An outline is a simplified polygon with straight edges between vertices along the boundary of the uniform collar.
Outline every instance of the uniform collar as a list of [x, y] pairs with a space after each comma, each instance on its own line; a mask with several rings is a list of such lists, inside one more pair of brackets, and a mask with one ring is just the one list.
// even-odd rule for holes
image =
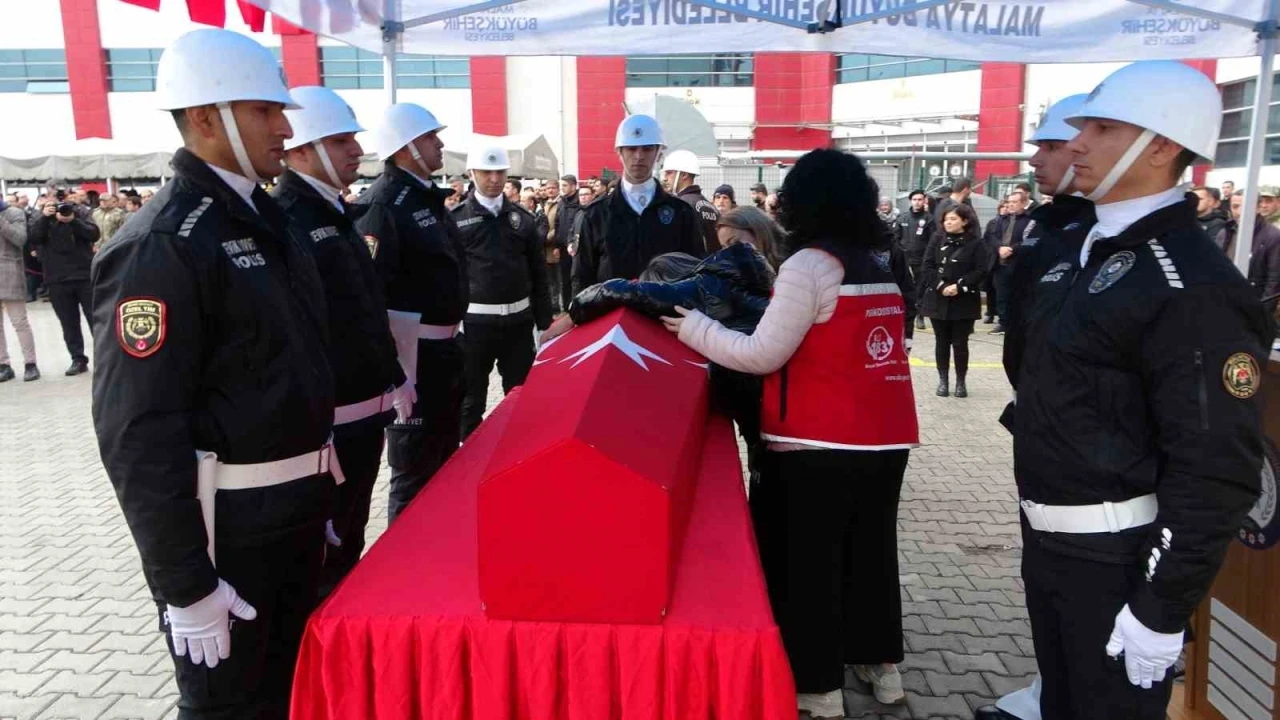
[[[657, 195], [656, 188], [656, 181], [651, 178], [641, 184], [631, 184], [625, 177], [621, 177], [620, 189], [627, 204], [638, 214], [643, 214], [644, 209], [653, 203]], [[646, 199], [642, 205], [639, 200], [642, 195]]]
[[294, 172], [298, 177], [305, 182], [318, 193], [320, 197], [335, 207], [339, 213], [345, 213], [340, 191], [327, 183], [301, 172]]
[[475, 202], [495, 217], [499, 215], [504, 205], [505, 196], [500, 194], [497, 198], [490, 198], [485, 196], [477, 190], [472, 193]]
[[1099, 239], [1118, 237], [1140, 220], [1160, 210], [1183, 202], [1186, 197], [1185, 187], [1177, 186], [1159, 193], [1108, 204], [1095, 204], [1094, 209], [1097, 221], [1082, 245], [1080, 259], [1082, 267], [1086, 264], [1093, 244]]
[[252, 198], [253, 191], [258, 187], [255, 182], [237, 173], [232, 172], [206, 162], [209, 169], [219, 178], [257, 214], [258, 210]]
[[429, 178], [424, 178], [416, 173], [406, 168], [397, 166], [404, 173], [411, 177], [428, 190], [433, 190], [437, 188], [434, 181]]

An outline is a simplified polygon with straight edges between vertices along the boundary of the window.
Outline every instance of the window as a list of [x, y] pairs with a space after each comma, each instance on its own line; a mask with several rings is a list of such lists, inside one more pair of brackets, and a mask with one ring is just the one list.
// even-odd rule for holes
[[[320, 47], [322, 85], [335, 89], [383, 89], [383, 59], [378, 54], [350, 47]], [[397, 58], [396, 68], [397, 86], [401, 88], [470, 88], [469, 60], [464, 58], [412, 55], [402, 55]]]
[[[1253, 120], [1253, 102], [1257, 86], [1255, 77], [1245, 80], [1226, 84], [1221, 87], [1224, 109], [1220, 134], [1214, 164], [1218, 167], [1244, 167], [1247, 163], [1250, 126]], [[1273, 96], [1268, 112], [1266, 138], [1263, 154], [1263, 164], [1271, 165], [1280, 164], [1280, 73], [1273, 77]]]
[[973, 70], [981, 67], [979, 62], [862, 54], [840, 54], [837, 58], [837, 83], [846, 83]]
[[750, 87], [753, 83], [753, 56], [749, 54], [728, 54], [655, 56], [629, 56], [626, 61], [626, 87]]
[[69, 92], [65, 51], [58, 49], [36, 49], [34, 50], [0, 50], [0, 92]]
[[110, 92], [154, 92], [157, 66], [163, 49], [108, 49], [106, 53], [107, 57], [107, 72]]

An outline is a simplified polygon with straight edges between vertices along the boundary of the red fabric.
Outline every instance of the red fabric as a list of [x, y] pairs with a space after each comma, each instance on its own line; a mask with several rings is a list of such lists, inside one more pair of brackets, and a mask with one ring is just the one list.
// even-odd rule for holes
[[481, 482], [479, 502], [479, 586], [489, 617], [509, 619], [625, 623], [661, 623], [670, 594], [699, 465], [708, 406], [705, 361], [657, 323], [632, 311], [618, 310], [568, 333], [543, 349], [531, 371]]
[[186, 0], [190, 19], [194, 22], [220, 28], [225, 27], [226, 17], [226, 0]]
[[123, 2], [158, 12], [160, 5], [160, 0], [121, 0]]
[[904, 337], [904, 302], [895, 285], [842, 285], [835, 313], [827, 322], [813, 325], [785, 367], [765, 378], [761, 417], [763, 437], [775, 441], [812, 441], [852, 449], [879, 449], [917, 445], [919, 434], [909, 363]]
[[277, 15], [273, 14], [271, 17], [272, 21], [272, 30], [275, 34], [283, 36], [308, 34], [308, 31], [291, 23]]
[[246, 25], [254, 32], [262, 32], [265, 26], [265, 21], [266, 11], [246, 0], [237, 0], [241, 16]]
[[732, 427], [724, 418], [712, 417], [670, 608], [663, 624], [636, 625], [505, 621], [485, 618], [478, 591], [476, 505], [479, 480], [519, 397], [519, 388], [477, 430], [309, 621], [297, 666], [292, 703], [292, 720], [346, 720], [350, 718], [468, 720], [682, 720], [693, 718], [772, 719], [796, 716], [795, 693], [787, 658], [770, 612], [750, 526]]

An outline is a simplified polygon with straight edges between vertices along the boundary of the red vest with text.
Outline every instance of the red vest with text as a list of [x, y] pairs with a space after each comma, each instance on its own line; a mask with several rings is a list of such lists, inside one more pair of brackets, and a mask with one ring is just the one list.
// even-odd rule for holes
[[845, 272], [834, 314], [828, 321], [813, 325], [788, 363], [765, 379], [762, 406], [762, 437], [769, 442], [802, 444], [831, 449], [874, 451], [911, 448], [918, 444], [918, 426], [908, 357], [905, 346], [905, 307], [900, 290], [889, 271], [880, 265], [871, 251], [821, 247], [843, 261]]

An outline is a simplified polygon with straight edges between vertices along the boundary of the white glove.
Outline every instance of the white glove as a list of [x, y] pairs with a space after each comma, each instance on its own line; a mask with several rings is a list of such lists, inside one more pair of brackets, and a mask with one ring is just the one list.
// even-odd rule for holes
[[[401, 311], [388, 310], [389, 328], [396, 346], [398, 360], [406, 377], [406, 383], [412, 389], [416, 383], [416, 371], [418, 351], [418, 334], [421, 321], [421, 314]], [[413, 392], [416, 400], [416, 388]]]
[[326, 521], [325, 528], [325, 539], [327, 544], [336, 547], [341, 547], [342, 541], [335, 531], [332, 519]]
[[396, 412], [397, 422], [402, 423], [406, 422], [412, 413], [413, 406], [417, 401], [417, 396], [415, 384], [412, 380], [406, 378], [406, 381], [393, 390], [392, 399], [393, 406]]
[[1133, 685], [1148, 689], [1156, 682], [1164, 680], [1167, 670], [1175, 664], [1181, 653], [1184, 642], [1183, 633], [1160, 633], [1150, 630], [1137, 619], [1126, 604], [1118, 614], [1106, 650], [1107, 654], [1114, 658], [1124, 653], [1128, 678]]
[[237, 594], [234, 588], [224, 580], [220, 579], [218, 587], [209, 595], [193, 604], [184, 608], [168, 605], [167, 614], [175, 655], [181, 657], [190, 653], [190, 661], [196, 665], [205, 664], [211, 669], [216, 667], [220, 661], [229, 658], [231, 648], [230, 614], [248, 622], [257, 618], [257, 611]]

